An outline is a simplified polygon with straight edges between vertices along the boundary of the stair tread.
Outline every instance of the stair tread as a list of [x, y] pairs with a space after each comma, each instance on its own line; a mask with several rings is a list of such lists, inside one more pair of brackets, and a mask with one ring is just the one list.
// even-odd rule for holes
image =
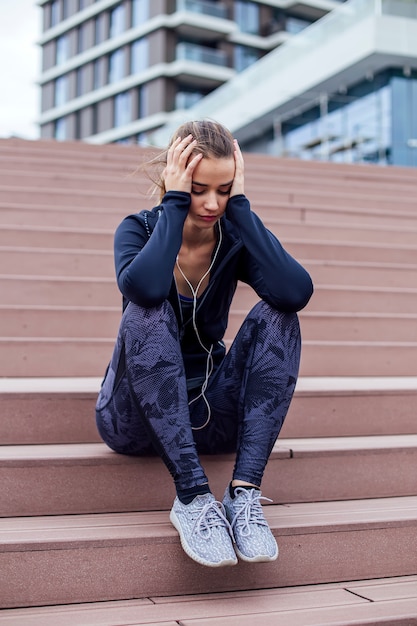
[[[138, 464], [138, 458], [114, 453], [103, 443], [79, 443], [77, 444], [51, 444], [0, 446], [0, 466], [14, 464], [28, 465], [33, 462], [48, 464], [52, 462], [56, 465], [72, 464], [76, 460], [84, 462], [88, 460], [92, 463], [123, 464]], [[279, 439], [274, 447], [271, 458], [283, 458], [331, 454], [336, 453], [360, 453], [364, 451], [393, 450], [408, 448], [417, 448], [417, 434], [413, 435], [384, 435], [349, 437], [330, 437]]]
[[[28, 550], [43, 550], [64, 549], [68, 544], [89, 543], [97, 545], [104, 541], [120, 545], [126, 542], [153, 543], [164, 543], [178, 540], [177, 531], [173, 528], [168, 519], [167, 511], [149, 511], [126, 513], [25, 517], [0, 519], [0, 531], [1, 535], [0, 552]], [[399, 497], [362, 500], [288, 504], [284, 505], [268, 505], [264, 511], [271, 528], [276, 535], [306, 534], [337, 531], [341, 529], [352, 530], [363, 528], [378, 528], [382, 525], [387, 526], [415, 526], [417, 522], [417, 496]]]
[[[383, 609], [388, 617], [398, 617], [402, 614], [417, 615], [417, 576], [406, 576], [396, 578], [358, 581], [277, 589], [265, 589], [185, 596], [143, 598], [136, 600], [118, 601], [76, 605], [0, 610], [0, 623], [9, 626], [43, 626], [129, 626], [148, 623], [160, 626], [164, 623], [175, 624], [189, 620], [207, 619], [238, 619], [242, 616], [251, 616], [254, 623], [264, 623], [264, 618], [273, 613], [276, 625], [291, 626], [295, 622], [287, 620], [297, 619], [299, 625], [323, 624], [327, 618], [334, 620], [336, 613], [349, 611], [349, 618], [345, 617], [344, 624], [353, 624], [355, 619], [375, 616], [375, 604], [379, 614]], [[352, 609], [356, 611], [355, 615], [350, 614]]]
[[[326, 393], [346, 391], [351, 392], [359, 392], [376, 391], [381, 392], [393, 390], [408, 390], [413, 391], [417, 390], [417, 376], [349, 376], [345, 377], [329, 376], [305, 376], [298, 379], [295, 393]], [[79, 377], [70, 376], [66, 377], [10, 377], [0, 378], [0, 393], [63, 393], [86, 392], [97, 394], [100, 388], [102, 377]]]

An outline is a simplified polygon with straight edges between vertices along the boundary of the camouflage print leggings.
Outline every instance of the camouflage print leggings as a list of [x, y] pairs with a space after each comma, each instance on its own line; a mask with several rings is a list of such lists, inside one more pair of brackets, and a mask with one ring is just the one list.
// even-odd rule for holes
[[133, 455], [158, 454], [167, 466], [178, 489], [186, 489], [208, 482], [198, 455], [237, 451], [233, 478], [260, 485], [265, 467], [290, 405], [298, 374], [301, 344], [298, 318], [295, 313], [282, 313], [259, 301], [246, 317], [229, 351], [209, 380], [205, 395], [212, 411], [206, 427], [208, 409], [203, 397], [189, 404], [177, 322], [171, 305], [167, 301], [158, 307], [146, 309], [130, 303], [124, 313], [113, 355], [97, 401], [96, 416], [99, 433], [106, 444], [118, 453]]

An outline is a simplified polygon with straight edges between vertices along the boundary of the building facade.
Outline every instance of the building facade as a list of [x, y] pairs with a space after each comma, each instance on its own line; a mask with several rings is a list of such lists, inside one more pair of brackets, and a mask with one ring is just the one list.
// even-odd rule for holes
[[42, 47], [41, 98], [41, 113], [39, 119], [41, 137], [62, 140], [81, 140], [98, 143], [145, 141], [149, 132], [169, 123], [174, 111], [186, 111], [216, 89], [340, 4], [335, 0], [267, 1], [227, 0], [38, 0], [43, 13], [43, 31], [39, 43]]
[[[388, 165], [417, 166], [417, 0], [348, 0], [242, 72], [192, 107], [187, 114], [195, 118], [209, 116], [219, 120], [231, 129], [245, 150], [299, 158]], [[178, 112], [172, 122], [154, 135], [154, 143], [163, 145], [173, 128], [180, 123], [182, 113]]]

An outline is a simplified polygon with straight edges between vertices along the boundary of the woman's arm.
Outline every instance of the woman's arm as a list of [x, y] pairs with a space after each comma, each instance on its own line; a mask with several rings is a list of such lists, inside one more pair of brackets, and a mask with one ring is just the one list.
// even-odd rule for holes
[[145, 224], [140, 222], [138, 216], [131, 216], [125, 219], [116, 231], [114, 243], [114, 248], [117, 282], [120, 290], [126, 299], [142, 306], [149, 307], [158, 305], [168, 297], [172, 283], [175, 260], [181, 247], [184, 223], [190, 206], [192, 177], [196, 166], [202, 158], [201, 154], [191, 156], [197, 142], [189, 135], [184, 138], [177, 138], [167, 151], [167, 163], [163, 173], [164, 186], [166, 191], [159, 212], [159, 218], [150, 238], [146, 230]]
[[227, 207], [227, 216], [237, 229], [240, 235], [245, 249], [244, 262], [240, 279], [250, 284], [260, 297], [274, 307], [283, 311], [297, 311], [305, 307], [314, 291], [312, 281], [308, 273], [283, 247], [279, 241], [263, 224], [259, 217], [251, 211], [249, 202], [245, 195], [230, 197]]
[[142, 215], [132, 215], [125, 218], [116, 231], [114, 241], [114, 253], [116, 274], [118, 287], [126, 299], [142, 306], [149, 307], [155, 306], [161, 303], [168, 297], [173, 278], [173, 270], [176, 258], [181, 245], [183, 227], [190, 203], [190, 194], [182, 192], [169, 191], [164, 197], [158, 212], [159, 217], [149, 238]]
[[244, 160], [237, 142], [235, 140], [235, 176], [227, 208], [227, 217], [232, 222], [239, 232], [245, 249], [245, 263], [240, 278], [252, 286], [259, 296], [272, 306], [284, 311], [297, 311], [305, 307], [313, 292], [313, 284], [308, 272], [285, 250], [279, 241], [264, 225], [258, 216], [251, 211], [250, 204], [244, 193]]

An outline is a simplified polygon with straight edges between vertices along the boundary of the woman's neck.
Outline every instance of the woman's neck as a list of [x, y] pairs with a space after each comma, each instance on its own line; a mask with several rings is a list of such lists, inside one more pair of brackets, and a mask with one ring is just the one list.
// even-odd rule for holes
[[214, 245], [217, 238], [216, 227], [208, 230], [202, 230], [191, 226], [187, 228], [187, 226], [185, 223], [183, 231], [182, 246], [188, 249], [193, 249], [198, 248], [202, 246]]

